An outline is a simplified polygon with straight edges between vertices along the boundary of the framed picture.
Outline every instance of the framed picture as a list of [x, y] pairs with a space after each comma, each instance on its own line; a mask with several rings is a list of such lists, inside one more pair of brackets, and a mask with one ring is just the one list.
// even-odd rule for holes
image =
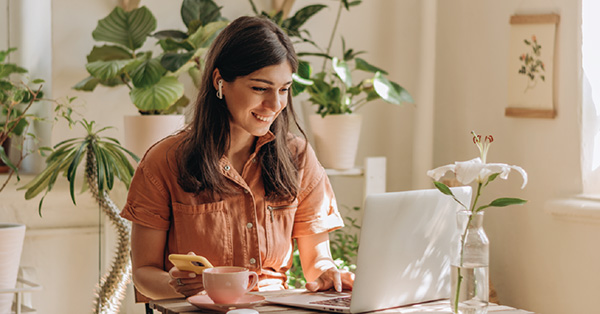
[[544, 15], [512, 15], [510, 21], [510, 42], [508, 78], [508, 106], [505, 111], [505, 116], [539, 118], [553, 118], [557, 115], [554, 106], [554, 54], [556, 34], [556, 30], [560, 17], [555, 14], [546, 14]]

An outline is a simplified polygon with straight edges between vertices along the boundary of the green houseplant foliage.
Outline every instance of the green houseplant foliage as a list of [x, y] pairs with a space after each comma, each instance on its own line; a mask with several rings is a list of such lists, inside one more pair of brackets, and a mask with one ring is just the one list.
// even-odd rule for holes
[[318, 12], [327, 7], [326, 5], [318, 4], [309, 5], [299, 9], [293, 16], [287, 18], [283, 16], [283, 10], [273, 12], [259, 11], [253, 1], [249, 0], [255, 15], [266, 17], [280, 26], [293, 41], [295, 44], [304, 42], [309, 43], [314, 46], [317, 46], [312, 39], [308, 30], [302, 28], [307, 21]]
[[[354, 112], [366, 103], [379, 99], [392, 104], [399, 105], [405, 102], [413, 103], [412, 97], [405, 88], [387, 78], [388, 73], [384, 70], [369, 63], [365, 60], [356, 56], [367, 52], [346, 48], [345, 42], [342, 37], [342, 57], [331, 56], [330, 51], [343, 8], [349, 11], [351, 7], [359, 5], [362, 1], [340, 0], [336, 19], [326, 51], [298, 53], [299, 57], [312, 56], [325, 58], [320, 72], [314, 73], [312, 64], [308, 61], [300, 60], [298, 72], [294, 77], [293, 94], [297, 95], [306, 91], [310, 96], [309, 101], [317, 106], [316, 113], [322, 116], [333, 114], [349, 114]], [[362, 72], [363, 79], [357, 80], [353, 75], [357, 72]]]
[[18, 49], [14, 48], [9, 48], [8, 50], [0, 51], [0, 149], [0, 160], [11, 169], [12, 173], [16, 173], [18, 179], [18, 164], [16, 165], [8, 158], [7, 153], [2, 145], [9, 139], [14, 136], [21, 136], [25, 133], [27, 128], [31, 121], [40, 118], [34, 114], [28, 113], [34, 102], [40, 100], [43, 95], [41, 91], [43, 80], [36, 79], [30, 83], [40, 85], [34, 90], [26, 84], [21, 81], [17, 82], [10, 77], [13, 75], [20, 75], [28, 72], [26, 69], [12, 63], [6, 61], [9, 54]]
[[[185, 106], [190, 102], [184, 95], [184, 85], [178, 81], [178, 76], [185, 71], [196, 77], [201, 69], [200, 61], [215, 34], [227, 24], [221, 20], [220, 9], [212, 0], [184, 0], [181, 9], [182, 19], [188, 28], [187, 32], [177, 31], [163, 31], [153, 34], [157, 26], [156, 18], [146, 6], [127, 12], [117, 6], [108, 16], [100, 20], [92, 35], [95, 41], [107, 43], [101, 46], [94, 46], [87, 58], [86, 70], [91, 75], [73, 86], [76, 90], [93, 91], [98, 84], [109, 86], [126, 85], [129, 89], [130, 99], [141, 114], [168, 114], [176, 112], [179, 107]], [[154, 57], [152, 50], [139, 51], [149, 37], [155, 37], [163, 51]]]
[[56, 112], [68, 121], [70, 127], [75, 125], [83, 127], [87, 134], [83, 137], [67, 139], [55, 145], [53, 151], [46, 159], [46, 168], [30, 182], [19, 189], [26, 189], [25, 198], [29, 200], [45, 190], [45, 194], [41, 199], [39, 205], [39, 213], [40, 217], [44, 197], [53, 187], [58, 176], [62, 173], [70, 183], [69, 190], [73, 203], [76, 204], [74, 191], [78, 168], [83, 160], [85, 160], [84, 182], [83, 187], [88, 189], [98, 204], [99, 210], [105, 214], [114, 227], [117, 237], [115, 245], [115, 251], [110, 268], [100, 280], [95, 289], [95, 295], [93, 313], [118, 313], [121, 302], [124, 296], [131, 274], [130, 249], [130, 235], [131, 227], [130, 223], [119, 215], [120, 209], [110, 198], [108, 193], [114, 186], [115, 178], [123, 182], [128, 189], [135, 170], [126, 155], [139, 162], [139, 158], [121, 146], [116, 139], [101, 136], [100, 133], [108, 129], [107, 127], [96, 130], [93, 121], [71, 119], [72, 110], [68, 108], [61, 110], [64, 106], [58, 106]]
[[76, 204], [75, 195], [75, 185], [78, 167], [83, 160], [94, 161], [95, 171], [97, 178], [96, 182], [98, 195], [104, 195], [104, 191], [112, 190], [116, 178], [125, 184], [128, 188], [135, 170], [127, 158], [127, 154], [137, 162], [139, 158], [134, 154], [121, 146], [118, 140], [113, 138], [100, 136], [100, 133], [111, 127], [106, 127], [96, 130], [93, 121], [89, 122], [85, 119], [74, 121], [69, 116], [65, 116], [71, 125], [78, 125], [84, 128], [87, 136], [68, 139], [57, 144], [52, 148], [52, 152], [46, 159], [46, 168], [27, 184], [18, 189], [25, 190], [25, 199], [30, 200], [45, 190], [44, 196], [40, 200], [38, 209], [40, 216], [45, 195], [52, 190], [56, 181], [61, 173], [69, 180], [70, 195], [73, 203]]

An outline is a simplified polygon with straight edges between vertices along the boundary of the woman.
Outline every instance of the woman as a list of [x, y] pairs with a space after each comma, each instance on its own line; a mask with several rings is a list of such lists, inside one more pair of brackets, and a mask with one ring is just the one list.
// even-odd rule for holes
[[291, 123], [297, 124], [291, 102], [292, 73], [297, 70], [297, 61], [291, 41], [277, 25], [266, 19], [255, 17], [240, 17], [225, 28], [214, 41], [208, 53], [193, 120], [187, 129], [156, 144], [150, 148], [136, 170], [122, 216], [132, 221], [132, 258], [134, 283], [139, 292], [152, 300], [194, 295], [203, 291], [202, 278], [192, 273], [178, 270], [167, 259], [171, 253], [203, 255], [215, 266], [230, 265], [243, 266], [259, 274], [259, 290], [286, 288], [285, 272], [292, 265], [292, 238], [297, 240], [308, 290], [352, 289], [353, 273], [336, 270], [329, 251], [328, 232], [343, 226], [327, 176], [306, 141], [289, 133]]

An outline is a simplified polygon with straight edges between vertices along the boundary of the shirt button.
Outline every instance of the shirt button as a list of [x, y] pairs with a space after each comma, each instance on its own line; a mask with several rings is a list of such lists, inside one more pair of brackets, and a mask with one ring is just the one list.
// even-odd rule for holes
[[256, 157], [255, 159], [254, 157], [252, 160], [253, 163], [256, 163], [257, 161]]
[[244, 193], [247, 194], [249, 193], [247, 189], [246, 191], [244, 188]]
[[253, 225], [252, 223], [247, 223], [247, 228], [250, 229], [254, 226]]
[[249, 260], [250, 264], [255, 264], [256, 263], [256, 259], [252, 258]]
[[230, 169], [230, 167], [231, 166], [228, 165], [224, 166], [224, 170], [227, 171], [231, 170]]

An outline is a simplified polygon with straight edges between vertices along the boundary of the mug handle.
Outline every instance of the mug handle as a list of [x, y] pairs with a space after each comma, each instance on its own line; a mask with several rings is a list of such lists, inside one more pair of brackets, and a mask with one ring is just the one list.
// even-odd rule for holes
[[256, 272], [250, 271], [249, 273], [249, 277], [251, 277], [250, 281], [249, 282], [248, 289], [247, 287], [246, 292], [248, 292], [254, 288], [257, 285], [258, 281], [258, 276]]

